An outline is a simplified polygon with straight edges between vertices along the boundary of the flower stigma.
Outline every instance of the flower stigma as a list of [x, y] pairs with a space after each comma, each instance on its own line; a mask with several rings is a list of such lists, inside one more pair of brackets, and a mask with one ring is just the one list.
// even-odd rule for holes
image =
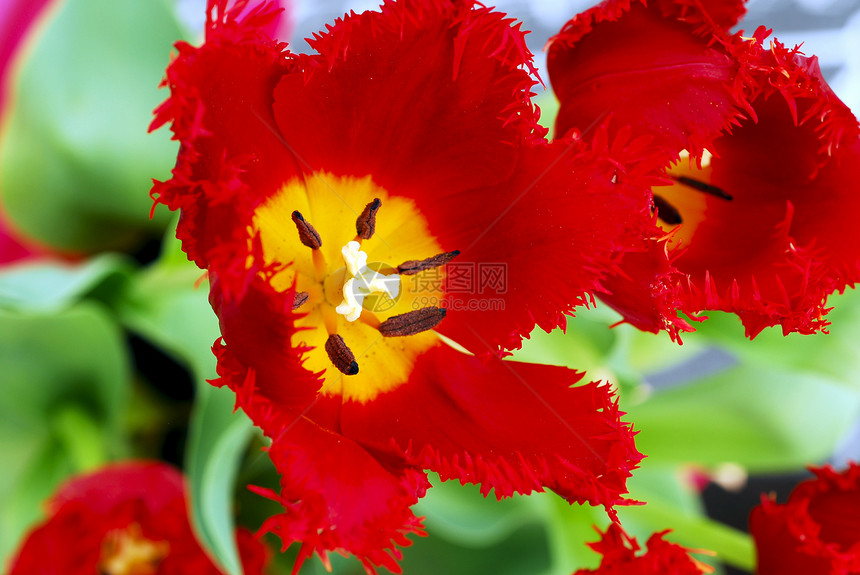
[[343, 285], [343, 302], [336, 307], [336, 312], [345, 317], [348, 322], [355, 322], [360, 316], [363, 308], [364, 298], [374, 293], [384, 293], [391, 299], [397, 298], [400, 292], [400, 276], [396, 274], [382, 274], [367, 267], [367, 254], [360, 249], [360, 244], [356, 241], [350, 241], [342, 248], [342, 252], [347, 271], [351, 277]]

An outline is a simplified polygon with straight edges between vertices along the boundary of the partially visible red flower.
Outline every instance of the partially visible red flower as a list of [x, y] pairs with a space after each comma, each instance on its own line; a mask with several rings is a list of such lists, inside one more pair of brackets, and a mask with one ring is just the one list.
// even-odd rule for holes
[[[167, 464], [156, 462], [125, 462], [108, 466], [89, 474], [72, 478], [63, 485], [48, 503], [48, 518], [28, 533], [11, 562], [9, 575], [188, 575], [218, 575], [222, 573], [212, 562], [197, 541], [189, 523], [183, 479], [179, 472]], [[245, 575], [261, 575], [268, 561], [268, 551], [247, 530], [239, 529], [236, 535]]]
[[669, 542], [664, 539], [669, 530], [655, 533], [649, 537], [644, 553], [639, 554], [642, 549], [635, 538], [629, 535], [616, 523], [612, 523], [602, 535], [600, 541], [588, 544], [592, 549], [603, 556], [600, 566], [596, 570], [581, 569], [572, 575], [698, 575], [712, 572], [712, 568], [690, 557], [689, 550], [679, 545]]
[[[14, 58], [22, 46], [27, 36], [33, 29], [33, 25], [39, 15], [48, 4], [50, 0], [12, 0], [0, 3], [0, 130], [2, 130], [7, 110], [6, 106]], [[10, 225], [3, 213], [2, 205], [0, 205], [0, 265], [22, 260], [40, 254], [42, 250], [19, 236]]]
[[0, 206], [0, 266], [11, 263], [23, 260], [40, 254], [41, 252], [38, 248], [21, 239], [12, 229], [2, 211], [2, 206]]
[[39, 15], [51, 0], [6, 0], [0, 4], [0, 126], [2, 122], [8, 91], [9, 74], [12, 68], [15, 55], [20, 49], [28, 33], [33, 30], [33, 24]]
[[182, 212], [177, 234], [190, 258], [210, 273], [212, 302], [224, 337], [216, 345], [219, 381], [237, 392], [237, 403], [273, 441], [269, 453], [282, 477], [279, 491], [260, 491], [283, 504], [284, 511], [263, 525], [287, 544], [301, 542], [298, 564], [315, 553], [324, 560], [332, 549], [355, 555], [370, 573], [379, 565], [398, 572], [399, 547], [424, 530], [410, 508], [427, 489], [426, 469], [503, 497], [551, 488], [568, 500], [612, 507], [623, 502], [627, 477], [641, 458], [609, 388], [598, 383], [578, 384], [582, 376], [569, 369], [503, 360], [536, 325], [548, 330], [564, 324], [565, 314], [586, 301], [621, 253], [643, 233], [625, 213], [648, 210], [636, 172], [627, 172], [627, 159], [640, 156], [639, 142], [598, 132], [590, 143], [573, 137], [548, 143], [531, 100], [531, 57], [518, 24], [470, 0], [385, 2], [380, 11], [348, 15], [312, 39], [313, 55], [293, 54], [263, 33], [271, 10], [243, 17], [212, 0], [204, 46], [178, 45], [179, 54], [166, 73], [172, 96], [157, 112], [154, 128], [170, 121], [181, 148], [172, 180], [154, 185], [153, 198]]
[[757, 547], [757, 575], [854, 575], [860, 572], [860, 466], [852, 462], [845, 470], [838, 472], [830, 466], [810, 469], [816, 477], [801, 483], [796, 487], [785, 504], [779, 504], [770, 497], [763, 496], [761, 505], [753, 509], [750, 518], [750, 531]]
[[674, 337], [693, 328], [677, 311], [693, 316], [706, 309], [737, 313], [751, 338], [768, 326], [781, 325], [783, 332], [811, 333], [826, 329], [827, 296], [853, 285], [860, 276], [860, 228], [853, 224], [860, 207], [860, 141], [857, 120], [825, 83], [816, 60], [766, 38], [769, 32], [760, 27], [752, 37], [726, 32], [743, 12], [743, 2], [693, 2], [689, 0], [657, 0], [653, 2], [607, 1], [573, 19], [549, 42], [548, 73], [561, 105], [556, 126], [558, 135], [585, 128], [605, 115], [611, 132], [621, 130], [652, 138], [653, 147], [663, 155], [663, 186], [653, 188], [656, 220], [641, 253], [626, 256], [621, 272], [603, 284], [607, 292], [600, 297], [638, 328], [656, 332], [664, 328]]

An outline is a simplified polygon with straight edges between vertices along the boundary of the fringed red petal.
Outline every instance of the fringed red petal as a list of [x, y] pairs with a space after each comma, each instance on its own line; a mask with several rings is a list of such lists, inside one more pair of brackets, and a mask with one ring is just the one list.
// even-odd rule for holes
[[[449, 314], [438, 330], [476, 353], [515, 348], [537, 325], [547, 332], [566, 323], [565, 314], [571, 314], [576, 306], [589, 304], [602, 279], [615, 270], [621, 254], [632, 248], [651, 223], [647, 206], [647, 181], [641, 173], [627, 170], [634, 161], [647, 163], [640, 142], [618, 139], [610, 144], [601, 128], [588, 142], [572, 137], [524, 148], [512, 177], [503, 185], [476, 193], [442, 194], [425, 210], [437, 233], [462, 253], [448, 268], [471, 272], [472, 285], [462, 286], [450, 280], [446, 303]], [[493, 197], [498, 209], [488, 209], [488, 197]]]
[[603, 281], [600, 300], [619, 312], [626, 322], [641, 330], [655, 333], [666, 331], [674, 341], [681, 342], [681, 333], [695, 331], [693, 325], [678, 313], [683, 312], [693, 319], [698, 319], [693, 315], [698, 309], [683, 295], [687, 284], [686, 277], [671, 263], [675, 257], [668, 254], [669, 247], [665, 239], [646, 239], [644, 243], [645, 251], [625, 254], [620, 271]]
[[398, 469], [386, 468], [366, 450], [343, 436], [318, 425], [300, 413], [280, 410], [264, 427], [280, 430], [274, 436], [268, 453], [281, 475], [281, 493], [256, 490], [282, 504], [285, 512], [269, 518], [260, 530], [271, 532], [281, 538], [285, 549], [293, 542], [301, 542], [301, 547], [294, 570], [296, 574], [303, 561], [315, 553], [327, 564], [327, 552], [334, 550], [351, 553], [360, 560], [369, 574], [377, 573], [375, 567], [383, 567], [395, 573], [401, 573], [398, 562], [402, 555], [398, 548], [411, 545], [408, 534], [425, 535], [421, 522], [409, 509], [425, 491], [428, 485], [426, 477], [420, 469], [401, 465]]
[[704, 26], [707, 14], [693, 8], [693, 2], [658, 2], [645, 4], [635, 1], [610, 1], [601, 4], [571, 20], [548, 44], [547, 65], [551, 84], [561, 104], [556, 121], [556, 135], [562, 135], [575, 128], [583, 130], [609, 116], [613, 131], [630, 126], [636, 134], [652, 134], [668, 158], [675, 159], [679, 150], [686, 149], [696, 156], [715, 137], [741, 117], [744, 102], [734, 83], [740, 64], [716, 41], [727, 37], [721, 28]]
[[518, 149], [535, 133], [543, 133], [530, 100], [530, 88], [537, 82], [528, 70], [532, 69], [531, 56], [518, 25], [501, 14], [468, 2], [419, 0], [410, 2], [384, 2], [380, 12], [367, 12], [341, 19], [309, 42], [319, 54], [296, 56], [296, 64], [303, 72], [283, 78], [275, 93], [275, 115], [285, 140], [294, 151], [303, 169], [360, 177], [371, 175], [375, 183], [391, 193], [414, 198], [421, 208], [443, 194], [470, 191], [505, 180], [516, 164]]
[[636, 539], [627, 534], [618, 524], [612, 523], [602, 535], [600, 541], [588, 545], [603, 556], [599, 568], [592, 570], [583, 569], [576, 571], [573, 575], [700, 575], [710, 572], [703, 569], [703, 565], [691, 557], [687, 549], [664, 539], [669, 530], [655, 533], [648, 538], [645, 553], [636, 555], [642, 550]]
[[[250, 39], [256, 34], [261, 34], [263, 38], [288, 38], [292, 27], [293, 8], [294, 0], [208, 0], [207, 13], [206, 39], [209, 43], [211, 33], [232, 35], [231, 41], [240, 42]], [[241, 26], [221, 26], [230, 22], [242, 22]]]
[[767, 497], [763, 497], [761, 506], [755, 508], [750, 516], [750, 531], [756, 543], [758, 575], [850, 575], [860, 571], [860, 523], [856, 520], [860, 514], [860, 466], [851, 462], [848, 468], [839, 473], [830, 466], [812, 469], [817, 478], [798, 484], [786, 504], [779, 504]]
[[656, 0], [665, 15], [698, 26], [698, 32], [706, 34], [715, 29], [722, 29], [727, 31], [738, 23], [746, 12], [746, 0]]
[[246, 2], [237, 2], [228, 10], [226, 0], [209, 0], [206, 32], [207, 42], [198, 49], [180, 41], [176, 46], [178, 54], [169, 65], [163, 85], [170, 87], [171, 95], [157, 110], [151, 131], [169, 122], [175, 138], [181, 143], [173, 178], [165, 182], [155, 182], [151, 195], [156, 202], [182, 211], [182, 220], [177, 232], [189, 257], [202, 267], [229, 269], [246, 243], [246, 227], [251, 212], [261, 198], [283, 183], [283, 175], [271, 167], [290, 162], [291, 158], [277, 130], [272, 112], [273, 88], [289, 68], [283, 45], [265, 37], [259, 29], [278, 17], [278, 10], [274, 4], [260, 3], [245, 14]]
[[406, 465], [402, 458], [390, 462], [373, 455], [339, 434], [338, 399], [319, 397], [322, 375], [309, 372], [303, 365], [303, 355], [308, 349], [292, 346], [290, 340], [296, 329], [294, 321], [299, 312], [293, 312], [294, 291], [276, 292], [263, 277], [255, 277], [240, 298], [234, 298], [223, 292], [220, 277], [212, 277], [211, 302], [220, 320], [223, 337], [214, 348], [218, 361], [219, 378], [214, 384], [227, 386], [236, 393], [236, 403], [273, 442], [268, 453], [281, 476], [281, 491], [255, 490], [283, 504], [285, 511], [268, 519], [262, 529], [281, 537], [285, 548], [295, 541], [302, 544], [295, 568], [315, 553], [326, 563], [328, 552], [335, 550], [355, 555], [371, 574], [380, 566], [399, 574], [400, 546], [409, 546], [408, 533], [423, 534], [421, 523], [409, 509], [428, 487], [423, 471]]
[[642, 457], [634, 447], [631, 426], [621, 421], [617, 404], [607, 386], [594, 383], [574, 386], [583, 376], [565, 368], [506, 361], [490, 356], [480, 359], [441, 344], [421, 356], [408, 383], [365, 404], [345, 402], [340, 413], [343, 433], [371, 450], [405, 456], [412, 465], [437, 471], [443, 480], [457, 479], [464, 483], [479, 483], [485, 496], [493, 489], [498, 498], [550, 488], [570, 502], [589, 503], [608, 507], [624, 503], [625, 482]]
[[226, 385], [237, 394], [237, 407], [243, 408], [259, 426], [263, 424], [252, 416], [255, 411], [253, 404], [259, 394], [274, 404], [273, 408], [304, 409], [314, 401], [323, 382], [322, 375], [310, 372], [303, 365], [303, 355], [308, 349], [291, 346], [291, 339], [297, 329], [294, 324], [297, 313], [292, 310], [294, 291], [278, 292], [260, 277], [254, 278], [242, 299], [234, 299], [224, 292], [220, 277], [210, 276], [211, 285], [210, 301], [220, 321], [222, 337], [213, 349], [218, 359], [218, 373], [221, 379], [214, 381], [215, 385]]

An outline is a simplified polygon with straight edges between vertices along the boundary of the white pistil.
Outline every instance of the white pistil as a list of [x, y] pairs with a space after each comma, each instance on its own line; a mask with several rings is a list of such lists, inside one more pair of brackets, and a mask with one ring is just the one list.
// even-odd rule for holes
[[[709, 166], [711, 162], [713, 156], [711, 152], [707, 149], [703, 149], [701, 159], [701, 168], [705, 168]], [[687, 159], [690, 157], [689, 150], [684, 149], [679, 152], [679, 162]]]
[[367, 254], [360, 250], [360, 244], [355, 241], [349, 241], [342, 249], [346, 269], [349, 277], [343, 287], [343, 302], [335, 308], [337, 313], [343, 315], [348, 321], [353, 322], [360, 317], [364, 300], [369, 295], [376, 293], [383, 293], [393, 300], [399, 295], [400, 287], [400, 276], [396, 274], [385, 275], [367, 267]]

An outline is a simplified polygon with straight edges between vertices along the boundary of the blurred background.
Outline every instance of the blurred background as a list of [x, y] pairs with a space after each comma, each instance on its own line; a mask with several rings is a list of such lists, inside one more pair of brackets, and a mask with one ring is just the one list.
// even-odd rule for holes
[[[201, 41], [204, 0], [72, 0], [7, 2], [0, 4], [0, 56], [5, 57], [0, 142], [0, 466], [0, 561], [6, 561], [24, 532], [41, 517], [44, 501], [65, 477], [123, 458], [157, 458], [183, 468], [190, 481], [193, 517], [201, 538], [228, 569], [235, 569], [235, 553], [222, 535], [234, 520], [255, 530], [277, 508], [247, 490], [247, 484], [276, 486], [277, 475], [260, 448], [264, 442], [243, 416], [232, 412], [233, 398], [205, 382], [215, 374], [210, 347], [219, 333], [198, 268], [187, 262], [173, 237], [174, 217], [160, 205], [151, 218], [150, 181], [168, 178], [177, 152], [167, 129], [147, 134], [152, 111], [168, 94], [157, 89], [175, 40]], [[809, 465], [860, 459], [860, 300], [854, 292], [833, 298], [831, 335], [787, 337], [771, 329], [749, 343], [736, 319], [716, 313], [679, 347], [664, 335], [641, 334], [628, 326], [608, 329], [619, 318], [602, 306], [571, 319], [566, 334], [536, 332], [516, 358], [573, 367], [618, 386], [627, 417], [640, 431], [636, 444], [648, 457], [631, 482], [631, 497], [649, 504], [622, 511], [624, 527], [644, 540], [651, 532], [673, 528], [671, 539], [689, 547], [719, 550], [718, 573], [747, 573], [752, 567], [751, 543], [744, 533], [747, 513], [764, 492], [775, 492], [782, 501]], [[405, 550], [404, 571], [409, 574], [566, 574], [599, 561], [583, 543], [597, 538], [591, 524], [607, 522], [603, 511], [571, 506], [549, 493], [497, 502], [483, 499], [474, 487], [446, 484], [435, 487], [415, 510], [426, 518], [429, 535]], [[860, 110], [860, 0], [753, 0], [741, 27], [750, 32], [763, 23], [786, 45], [803, 44], [804, 53], [817, 55], [834, 91], [854, 110]], [[531, 48], [542, 70], [546, 40], [590, 1], [498, 1], [498, 8], [525, 22]], [[295, 1], [280, 29], [295, 51], [308, 51], [304, 39], [349, 10], [375, 9], [376, 2]], [[555, 109], [551, 93], [540, 93], [543, 121], [550, 126]], [[334, 573], [364, 573], [355, 560], [335, 558]], [[289, 573], [294, 549], [278, 558], [273, 573]], [[301, 570], [304, 575], [324, 572], [314, 559]]]

